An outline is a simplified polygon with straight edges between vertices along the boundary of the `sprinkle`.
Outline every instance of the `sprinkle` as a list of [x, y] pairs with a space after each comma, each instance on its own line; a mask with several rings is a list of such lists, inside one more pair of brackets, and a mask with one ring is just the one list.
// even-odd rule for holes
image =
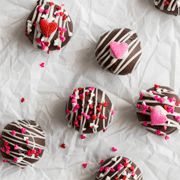
[[146, 114], [146, 110], [144, 110], [140, 112], [143, 114]]
[[26, 143], [29, 144], [29, 142], [30, 141], [26, 140]]
[[56, 49], [59, 50], [62, 48], [58, 46], [57, 45]]
[[74, 99], [72, 99], [71, 103], [76, 103], [76, 100]]
[[179, 101], [178, 101], [174, 104], [177, 106], [179, 106]]
[[112, 151], [114, 152], [118, 150], [114, 147], [112, 147]]
[[123, 163], [125, 168], [128, 166], [128, 163]]
[[14, 148], [14, 150], [18, 150], [19, 148], [20, 147], [16, 144]]
[[141, 105], [137, 104], [137, 108], [140, 109], [141, 109]]
[[100, 162], [100, 164], [103, 164], [104, 162], [103, 158]]
[[39, 65], [43, 68], [45, 67], [45, 63], [44, 62]]
[[61, 146], [64, 150], [65, 148], [65, 143], [64, 143], [62, 144], [61, 145]]
[[81, 120], [81, 116], [77, 116], [78, 120]]
[[114, 180], [121, 180], [117, 177], [114, 177]]
[[94, 112], [92, 111], [90, 111], [89, 114], [90, 115]]
[[87, 120], [91, 118], [90, 117], [88, 114], [86, 117]]
[[65, 4], [60, 5], [63, 6], [65, 6]]
[[109, 171], [109, 169], [111, 168], [107, 167], [106, 166], [105, 171]]
[[122, 163], [121, 165], [120, 163], [117, 167], [117, 170], [120, 171], [123, 167]]
[[167, 110], [168, 108], [168, 106], [166, 105], [164, 105], [164, 109]]
[[11, 153], [8, 151], [4, 152], [9, 155]]
[[157, 95], [153, 98], [156, 100], [158, 100], [159, 99]]
[[40, 154], [42, 151], [41, 147], [38, 152]]
[[43, 13], [44, 10], [40, 8], [38, 9], [39, 13]]
[[155, 90], [160, 87], [160, 85], [156, 85], [155, 83], [154, 88]]
[[166, 99], [164, 98], [159, 98], [158, 101], [162, 103], [164, 103]]
[[63, 21], [65, 21], [67, 18], [65, 14], [63, 17]]
[[57, 18], [59, 15], [60, 17], [60, 13], [56, 13]]
[[142, 99], [144, 95], [141, 93], [140, 95], [140, 99]]
[[78, 120], [77, 119], [74, 123], [76, 126], [78, 124]]
[[80, 107], [80, 105], [78, 103], [75, 107], [75, 109], [79, 109]]
[[92, 117], [93, 120], [96, 120], [97, 118], [97, 116], [95, 116], [95, 113]]
[[90, 95], [89, 94], [89, 92], [86, 92], [86, 96]]
[[136, 175], [134, 171], [131, 173], [131, 176], [135, 176]]
[[63, 43], [66, 39], [66, 38], [62, 36], [60, 36], [60, 38], [62, 41]]
[[124, 158], [125, 163], [128, 163], [128, 159]]
[[167, 134], [165, 137], [165, 140], [171, 139], [170, 138]]
[[86, 114], [82, 112], [81, 113], [82, 115], [86, 117]]
[[61, 10], [61, 7], [56, 7], [57, 10]]
[[162, 134], [161, 133], [160, 129], [159, 131], [158, 129], [155, 134], [158, 135]]
[[143, 122], [144, 127], [145, 126], [149, 125], [148, 124], [147, 121]]
[[85, 169], [87, 167], [87, 163], [83, 163], [82, 165]]
[[35, 155], [35, 157], [38, 157], [39, 155], [38, 151]]
[[116, 171], [112, 168], [111, 167], [110, 171], [114, 172]]
[[70, 114], [70, 110], [67, 109], [66, 112], [68, 114]]
[[24, 102], [25, 100], [25, 98], [23, 98], [22, 97], [21, 102]]
[[166, 0], [164, 3], [164, 5], [169, 5], [170, 3]]
[[100, 114], [99, 119], [104, 119], [104, 118], [103, 114]]
[[180, 116], [175, 116], [175, 119], [178, 121], [180, 121]]
[[166, 125], [163, 126], [164, 128], [165, 131], [167, 128], [167, 126]]
[[104, 107], [107, 107], [107, 102], [105, 102], [104, 105]]
[[9, 145], [9, 142], [5, 141], [4, 144], [5, 147]]
[[24, 128], [21, 129], [22, 134], [24, 134], [27, 130]]
[[49, 5], [52, 6], [55, 4], [53, 2], [49, 2]]
[[132, 171], [134, 171], [134, 167], [132, 165], [129, 169]]
[[104, 131], [102, 132], [106, 132], [107, 128], [106, 128], [102, 130]]
[[17, 157], [14, 157], [14, 162], [16, 163], [18, 159]]
[[5, 150], [5, 148], [3, 147], [1, 149], [3, 153]]
[[147, 106], [143, 104], [144, 105], [142, 105], [144, 110], [148, 109], [148, 106]]
[[16, 135], [16, 132], [14, 130], [10, 133], [14, 136]]
[[60, 16], [63, 16], [64, 14], [64, 12], [60, 12]]
[[93, 109], [93, 104], [91, 104], [89, 105], [90, 109]]
[[7, 161], [8, 160], [3, 160], [3, 163], [6, 163]]
[[10, 146], [6, 146], [6, 150], [9, 151], [10, 150]]
[[95, 88], [96, 87], [93, 87], [89, 88], [89, 91], [93, 91]]
[[101, 166], [100, 171], [103, 171], [104, 169], [104, 167], [102, 167]]
[[81, 139], [86, 139], [86, 135], [85, 137], [82, 133], [81, 135]]
[[49, 13], [49, 9], [46, 9], [45, 12], [47, 15]]

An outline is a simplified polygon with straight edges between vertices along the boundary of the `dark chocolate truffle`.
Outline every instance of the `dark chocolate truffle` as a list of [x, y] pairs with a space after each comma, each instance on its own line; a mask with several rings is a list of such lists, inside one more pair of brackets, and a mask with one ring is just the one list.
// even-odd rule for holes
[[49, 50], [59, 50], [67, 44], [72, 36], [73, 28], [73, 24], [71, 19], [67, 12], [65, 11], [64, 6], [65, 5], [58, 6], [60, 5], [56, 5], [52, 2], [46, 2], [46, 0], [39, 0], [36, 7], [35, 8], [31, 13], [28, 18], [26, 25], [27, 26], [26, 31], [26, 36], [29, 37], [30, 41], [32, 42], [34, 47], [39, 48], [49, 53]]
[[180, 129], [180, 114], [179, 97], [175, 94], [173, 90], [167, 87], [156, 85], [152, 88], [147, 90], [141, 90], [140, 93], [140, 99], [138, 100], [137, 107], [137, 115], [140, 122], [146, 129], [152, 133], [157, 135], [164, 136], [166, 140], [170, 138], [167, 136], [175, 131]]
[[180, 15], [180, 0], [153, 0], [156, 8], [167, 14], [178, 16], [176, 15]]
[[72, 95], [70, 95], [69, 101], [67, 104], [66, 108], [67, 118], [69, 122], [69, 126], [71, 126], [82, 134], [91, 133], [96, 133], [102, 130], [105, 132], [107, 129], [112, 120], [112, 117], [114, 113], [113, 106], [109, 98], [105, 93], [105, 92], [93, 87], [89, 88], [81, 88], [75, 89]]
[[112, 158], [110, 158], [103, 163], [95, 180], [143, 180], [142, 174], [140, 170], [137, 165], [130, 160], [124, 157], [120, 156], [116, 156]]
[[17, 120], [19, 121], [9, 123], [9, 124], [5, 126], [4, 130], [2, 132], [2, 139], [3, 147], [1, 148], [1, 152], [4, 159], [3, 162], [8, 162], [11, 164], [16, 165], [22, 168], [24, 168], [24, 166], [31, 165], [39, 160], [42, 155], [44, 151], [45, 145], [45, 135], [43, 131], [39, 125], [34, 121], [30, 120]]
[[104, 69], [109, 71], [112, 73], [119, 75], [125, 75], [133, 72], [139, 64], [141, 55], [141, 44], [140, 40], [135, 32], [131, 30], [124, 28], [120, 29], [117, 29], [107, 32], [101, 36], [97, 46], [95, 54], [98, 62], [100, 66]]

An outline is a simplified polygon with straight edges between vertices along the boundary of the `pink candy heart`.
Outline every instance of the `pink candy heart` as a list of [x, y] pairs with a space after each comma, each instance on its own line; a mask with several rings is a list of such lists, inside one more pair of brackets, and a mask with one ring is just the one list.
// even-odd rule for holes
[[117, 170], [120, 171], [124, 166], [121, 164], [120, 163], [117, 167]]
[[119, 59], [125, 54], [128, 49], [128, 44], [126, 43], [120, 43], [120, 44], [114, 41], [110, 43], [110, 47], [114, 55], [117, 59]]
[[111, 168], [107, 167], [106, 166], [105, 171], [109, 171], [109, 169]]
[[66, 113], [69, 114], [70, 114], [70, 112], [67, 108]]
[[63, 43], [66, 39], [66, 38], [62, 36], [60, 36], [60, 38], [62, 41]]
[[82, 165], [85, 169], [87, 167], [87, 163], [83, 163]]
[[42, 150], [41, 147], [38, 151], [39, 155], [42, 151]]
[[19, 158], [14, 157], [14, 162], [16, 163], [18, 159]]
[[45, 64], [44, 62], [39, 65], [43, 68], [44, 68]]
[[22, 134], [24, 134], [27, 130], [24, 128], [21, 129]]
[[82, 133], [81, 135], [81, 139], [86, 139], [86, 135], [85, 137]]
[[148, 124], [147, 121], [143, 122], [144, 127], [145, 126], [149, 125]]
[[44, 10], [40, 8], [38, 9], [39, 13], [43, 13]]
[[110, 170], [111, 172], [115, 172], [115, 171], [112, 167]]
[[132, 170], [131, 176], [135, 176], [136, 175], [134, 170], [133, 172]]
[[165, 123], [167, 120], [167, 119], [166, 115], [161, 114], [161, 112], [158, 108], [154, 108], [151, 113], [151, 124], [152, 126], [156, 125], [160, 125]]
[[104, 169], [104, 167], [102, 167], [101, 166], [100, 171], [103, 171]]
[[170, 138], [167, 134], [165, 137], [165, 140], [171, 139]]
[[48, 14], [49, 13], [49, 9], [45, 10], [45, 13]]
[[92, 91], [96, 88], [94, 87], [89, 88], [90, 91]]
[[15, 145], [14, 150], [18, 150], [19, 148], [19, 146], [17, 145]]
[[114, 115], [114, 110], [113, 111], [112, 109], [111, 114]]
[[112, 147], [112, 151], [114, 151], [114, 152], [118, 150], [114, 147]]
[[16, 132], [14, 130], [10, 133], [14, 136], [16, 135]]

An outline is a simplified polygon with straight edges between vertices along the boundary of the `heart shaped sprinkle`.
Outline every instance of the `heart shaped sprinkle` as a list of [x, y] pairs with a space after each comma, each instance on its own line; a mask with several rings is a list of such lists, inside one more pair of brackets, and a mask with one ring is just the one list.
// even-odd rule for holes
[[111, 172], [115, 172], [115, 171], [112, 167], [110, 170]]
[[128, 165], [128, 163], [124, 163], [124, 164], [125, 169]]
[[114, 115], [114, 110], [113, 111], [112, 109], [111, 114]]
[[134, 171], [131, 173], [131, 176], [135, 176], [136, 175]]
[[5, 141], [4, 144], [5, 147], [9, 145], [9, 142]]
[[19, 146], [17, 145], [15, 145], [14, 150], [18, 150], [19, 148]]
[[171, 139], [170, 138], [167, 134], [165, 137], [165, 140]]
[[85, 169], [87, 167], [87, 163], [83, 163], [82, 165]]
[[160, 87], [160, 85], [156, 85], [155, 83], [154, 88], [155, 90]]
[[134, 167], [132, 165], [129, 169], [132, 171], [134, 171]]
[[127, 52], [128, 48], [128, 44], [126, 43], [120, 43], [120, 44], [114, 41], [110, 43], [110, 47], [114, 55], [117, 59], [119, 59]]
[[124, 158], [125, 163], [128, 163], [128, 159]]
[[14, 136], [16, 135], [16, 132], [14, 130], [10, 133]]
[[148, 124], [147, 121], [143, 122], [144, 127], [145, 126], [149, 125]]
[[21, 128], [22, 135], [23, 134], [27, 131], [25, 128]]
[[15, 163], [19, 160], [18, 159], [17, 157], [14, 157], [14, 161]]
[[114, 147], [112, 147], [112, 151], [114, 152], [118, 150]]
[[55, 4], [53, 2], [49, 2], [49, 5], [52, 6]]
[[93, 87], [89, 88], [89, 91], [93, 91], [95, 88], [96, 87]]
[[106, 172], [110, 170], [109, 169], [111, 168], [107, 167], [105, 169]]
[[38, 151], [39, 155], [42, 151], [42, 150], [41, 147]]
[[45, 12], [47, 15], [49, 13], [49, 9], [46, 9]]
[[156, 125], [160, 125], [165, 123], [167, 121], [166, 112], [161, 106], [156, 106], [151, 112], [151, 124], [152, 126]]
[[61, 147], [65, 149], [65, 143], [64, 143], [60, 145], [62, 146]]
[[45, 67], [45, 63], [44, 62], [39, 65], [43, 68]]
[[102, 132], [106, 132], [107, 128], [106, 128], [102, 130], [104, 131]]
[[25, 100], [25, 98], [23, 98], [22, 97], [21, 102], [24, 102]]
[[81, 135], [81, 139], [86, 139], [86, 135], [85, 137], [82, 133]]

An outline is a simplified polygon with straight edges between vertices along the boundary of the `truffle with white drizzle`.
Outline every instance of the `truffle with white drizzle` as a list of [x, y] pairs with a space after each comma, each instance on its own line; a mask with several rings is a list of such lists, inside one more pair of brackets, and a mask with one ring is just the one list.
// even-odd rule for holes
[[37, 5], [33, 11], [29, 16], [26, 25], [26, 31], [25, 33], [27, 37], [29, 37], [30, 41], [32, 42], [34, 47], [39, 48], [48, 53], [49, 53], [49, 50], [59, 50], [67, 44], [72, 36], [73, 32], [73, 24], [71, 19], [67, 12], [64, 8], [64, 3], [60, 6], [56, 5], [52, 2], [48, 2], [45, 0], [38, 0]]
[[141, 42], [136, 33], [129, 29], [124, 28], [120, 29], [115, 29], [105, 33], [101, 36], [96, 48], [95, 54], [98, 62], [100, 66], [104, 69], [109, 71], [114, 74], [121, 75], [125, 75], [133, 72], [137, 67], [140, 61], [140, 58], [142, 53], [141, 46]]
[[5, 126], [4, 130], [2, 132], [2, 140], [3, 145], [1, 148], [1, 152], [4, 159], [3, 162], [8, 162], [11, 164], [16, 165], [22, 168], [26, 166], [31, 165], [39, 160], [42, 155], [44, 151], [45, 145], [45, 134], [41, 128], [35, 121], [31, 120], [20, 120], [12, 122]]
[[180, 114], [179, 97], [175, 94], [173, 90], [167, 87], [162, 86], [158, 85], [155, 85], [154, 88], [148, 89], [147, 91], [145, 90], [141, 90], [140, 93], [140, 97], [137, 103], [137, 109], [136, 107], [137, 115], [137, 116], [141, 124], [149, 131], [157, 135], [164, 136], [166, 140], [170, 138], [167, 136], [177, 130], [180, 130]]
[[115, 156], [115, 157], [107, 159], [102, 165], [100, 169], [99, 170], [98, 175], [97, 175], [95, 180], [143, 180], [143, 178], [142, 174], [140, 170], [136, 164], [130, 160], [124, 157], [120, 156]]
[[156, 8], [162, 11], [163, 12], [168, 13], [166, 14], [176, 15], [174, 16], [180, 15], [180, 0], [153, 0]]
[[111, 122], [114, 114], [113, 106], [109, 98], [104, 91], [101, 91], [101, 90], [94, 87], [82, 88], [75, 89], [72, 95], [70, 95], [69, 101], [66, 106], [66, 110], [67, 118], [69, 122], [69, 126], [72, 127], [77, 130], [82, 134], [91, 133], [96, 133], [102, 130], [105, 132], [107, 128]]

